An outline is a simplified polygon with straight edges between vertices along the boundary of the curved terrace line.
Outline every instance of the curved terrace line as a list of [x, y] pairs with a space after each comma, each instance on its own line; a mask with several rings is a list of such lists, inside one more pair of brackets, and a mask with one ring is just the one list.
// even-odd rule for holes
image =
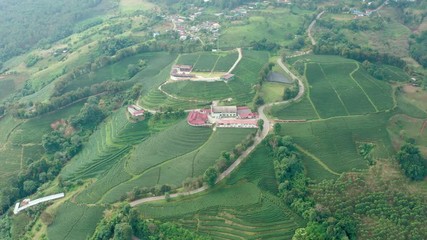
[[[255, 137], [254, 144], [244, 151], [229, 168], [219, 175], [217, 179], [216, 184], [220, 182], [231, 174], [243, 161], [262, 141], [268, 134], [271, 130], [271, 123], [269, 118], [264, 114], [264, 108], [279, 104], [284, 104], [299, 100], [303, 96], [305, 92], [305, 87], [301, 79], [297, 77], [285, 66], [280, 58], [276, 61], [282, 69], [286, 72], [294, 79], [298, 81], [299, 91], [297, 95], [294, 99], [273, 103], [266, 104], [259, 107], [258, 110], [259, 117], [264, 120], [264, 124], [262, 132]], [[163, 196], [157, 196], [155, 197], [151, 197], [139, 199], [134, 201], [130, 202], [131, 207], [135, 207], [144, 203], [163, 200], [167, 197]], [[168, 197], [173, 198], [183, 196], [187, 196], [199, 193], [207, 190], [209, 188], [207, 186], [203, 186], [203, 187], [190, 191], [172, 194]]]

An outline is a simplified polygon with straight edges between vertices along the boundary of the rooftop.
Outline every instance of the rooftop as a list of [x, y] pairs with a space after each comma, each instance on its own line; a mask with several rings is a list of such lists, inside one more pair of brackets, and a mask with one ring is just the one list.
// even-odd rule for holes
[[212, 106], [212, 112], [215, 113], [237, 113], [237, 107], [235, 106]]

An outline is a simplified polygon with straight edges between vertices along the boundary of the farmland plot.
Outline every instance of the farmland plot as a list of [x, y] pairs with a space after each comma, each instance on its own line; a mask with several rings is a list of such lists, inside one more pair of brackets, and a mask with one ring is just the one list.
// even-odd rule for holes
[[215, 66], [219, 58], [219, 55], [214, 54], [210, 53], [201, 53], [199, 57], [197, 62], [194, 67], [193, 71], [198, 72], [211, 72]]
[[80, 88], [109, 80], [116, 81], [122, 81], [130, 79], [127, 72], [127, 66], [130, 64], [138, 64], [140, 60], [146, 61], [146, 67], [141, 71], [134, 77], [137, 80], [149, 78], [153, 77], [159, 73], [163, 69], [167, 66], [176, 58], [176, 54], [160, 53], [142, 53], [124, 59], [116, 63], [111, 64], [97, 70], [93, 73], [86, 74], [74, 80], [67, 86], [66, 91], [71, 91]]
[[89, 207], [75, 204], [70, 202], [66, 202], [65, 204], [61, 205], [56, 215], [52, 225], [49, 225], [47, 232], [49, 239], [63, 240], [86, 239], [92, 235], [98, 222], [100, 221], [103, 214], [104, 208], [99, 206]]
[[230, 68], [231, 68], [238, 58], [238, 53], [235, 51], [230, 51], [228, 52], [205, 52], [185, 54], [180, 55], [177, 60], [177, 64], [189, 65], [193, 66], [193, 72], [228, 72]]
[[20, 170], [26, 167], [31, 162], [38, 160], [45, 151], [41, 145], [43, 135], [51, 131], [50, 124], [59, 119], [67, 119], [70, 115], [77, 114], [83, 104], [79, 103], [58, 111], [53, 114], [46, 114], [26, 121], [14, 119], [10, 114], [0, 120], [0, 161], [2, 168], [0, 168], [0, 184], [6, 184], [9, 177], [15, 174]]
[[227, 83], [221, 82], [206, 82], [196, 81], [198, 82], [190, 81], [178, 81], [162, 86], [163, 90], [173, 95], [183, 98], [202, 100], [210, 101], [215, 100], [227, 98], [233, 96], [233, 92], [231, 90], [227, 85]]
[[309, 97], [302, 97], [304, 98], [300, 101], [295, 103], [285, 104], [281, 104], [272, 106], [269, 110], [269, 114], [275, 117], [280, 119], [293, 120], [306, 120], [317, 119], [319, 118], [318, 114], [308, 98]]
[[[386, 129], [387, 121], [391, 115], [387, 113], [341, 118], [301, 123], [287, 123], [282, 125], [283, 132], [293, 137], [298, 145], [305, 149], [307, 153], [312, 154], [334, 171], [338, 173], [350, 170], [354, 168], [359, 169], [367, 167], [367, 163], [359, 154], [357, 149], [360, 143], [373, 143], [375, 146], [374, 153], [374, 157], [379, 158], [390, 158], [393, 152], [389, 136]], [[308, 169], [308, 176], [315, 176], [316, 172], [312, 172]], [[308, 157], [304, 160], [315, 160]]]
[[[321, 118], [325, 119], [333, 117], [359, 115], [381, 112], [392, 109], [394, 106], [392, 87], [386, 82], [377, 80], [370, 76], [356, 61], [333, 56], [314, 56], [308, 55], [289, 59], [289, 62], [303, 61], [306, 67], [305, 74], [308, 83], [307, 94], [307, 98], [300, 101], [289, 106], [275, 106], [271, 108], [271, 114], [275, 117], [282, 119], [312, 119], [316, 115]], [[314, 115], [310, 105], [314, 106], [313, 111], [318, 114]]]
[[308, 80], [311, 89], [310, 92], [310, 96], [317, 110], [322, 118], [347, 115], [349, 114], [337, 91], [333, 87], [329, 81], [324, 74], [320, 65], [315, 63], [308, 63], [307, 66], [306, 76]]
[[211, 128], [202, 128], [190, 126], [187, 123], [185, 119], [176, 125], [151, 137], [135, 147], [135, 151], [132, 152], [128, 163], [129, 170], [133, 174], [140, 174], [146, 170], [165, 161], [175, 158], [184, 154], [190, 152], [204, 144], [208, 139], [212, 132]]
[[303, 221], [285, 206], [282, 201], [274, 195], [277, 191], [277, 186], [274, 174], [273, 164], [265, 147], [260, 145], [241, 166], [238, 171], [233, 172], [224, 184], [219, 185], [207, 192], [174, 200], [168, 203], [160, 202], [148, 203], [138, 207], [146, 216], [168, 221], [172, 221], [185, 227], [216, 239], [291, 239], [295, 230]]
[[[268, 60], [268, 53], [260, 51], [245, 51], [242, 60], [233, 72], [236, 76], [234, 79], [226, 83], [222, 82], [205, 82], [183, 81], [167, 84], [162, 87], [165, 91], [182, 99], [206, 101], [207, 106], [208, 101], [225, 99], [226, 98], [232, 98], [232, 102], [231, 104], [244, 105], [252, 101], [255, 94], [253, 87], [258, 81], [258, 73], [263, 66]], [[155, 101], [154, 98], [161, 99], [161, 93], [153, 93], [148, 96], [142, 98], [143, 104], [153, 106], [156, 104], [161, 104], [160, 100]], [[168, 98], [165, 94], [163, 98], [166, 99]]]
[[78, 179], [94, 177], [108, 170], [127, 153], [128, 153], [132, 145], [142, 141], [149, 133], [145, 121], [134, 124], [129, 122], [126, 117], [124, 108], [114, 114], [110, 119], [104, 122], [95, 133], [91, 135], [88, 142], [80, 153], [74, 158], [70, 162], [63, 170], [61, 174], [65, 179]]
[[212, 70], [215, 72], [228, 72], [237, 60], [238, 58], [238, 54], [237, 52], [233, 52], [225, 55], [220, 56], [220, 57], [217, 62], [214, 69]]
[[[124, 195], [136, 186], [141, 187], [151, 187], [160, 184], [166, 184], [178, 186], [188, 177], [193, 177], [202, 175], [209, 166], [212, 166], [219, 157], [222, 151], [230, 151], [249, 134], [255, 131], [252, 129], [217, 129], [206, 142], [199, 138], [212, 131], [208, 128], [198, 128], [190, 127], [196, 130], [198, 129], [202, 132], [192, 132], [192, 136], [186, 136], [183, 132], [176, 137], [172, 137], [174, 128], [168, 129], [156, 136], [151, 141], [150, 139], [135, 148], [138, 149], [132, 153], [128, 164], [126, 168], [133, 176], [131, 180], [125, 182], [112, 189], [104, 197], [103, 202], [113, 202], [117, 201]], [[148, 165], [144, 161], [151, 161], [151, 167], [141, 168]], [[176, 142], [179, 138], [186, 143], [180, 143]], [[171, 136], [172, 140], [165, 140], [166, 136]], [[161, 138], [166, 142], [160, 142]], [[198, 144], [204, 144], [198, 147]], [[135, 169], [140, 171], [136, 173]], [[154, 147], [153, 151], [150, 147]]]

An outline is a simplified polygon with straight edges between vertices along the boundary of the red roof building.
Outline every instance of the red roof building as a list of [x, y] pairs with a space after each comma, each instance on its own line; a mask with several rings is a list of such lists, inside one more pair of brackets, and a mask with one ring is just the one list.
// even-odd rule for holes
[[145, 111], [140, 107], [136, 105], [129, 105], [127, 108], [128, 112], [134, 117], [138, 117], [143, 116]]
[[187, 119], [188, 124], [192, 126], [209, 126], [212, 124], [209, 122], [208, 113], [209, 115], [208, 111], [204, 110], [197, 110], [195, 111], [191, 111], [188, 116]]
[[217, 127], [221, 127], [240, 128], [258, 128], [257, 121], [256, 119], [221, 119], [216, 122], [217, 123]]
[[221, 80], [226, 81], [232, 80], [233, 79], [235, 75], [230, 73], [226, 73], [228, 74], [225, 74], [221, 76]]

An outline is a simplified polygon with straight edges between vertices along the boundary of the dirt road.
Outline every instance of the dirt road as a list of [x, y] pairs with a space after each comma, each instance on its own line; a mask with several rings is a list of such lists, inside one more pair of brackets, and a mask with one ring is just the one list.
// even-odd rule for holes
[[323, 11], [317, 15], [315, 19], [311, 22], [307, 30], [308, 36], [310, 39], [313, 46], [316, 45], [316, 42], [312, 35], [312, 29], [316, 23], [317, 20], [323, 15], [325, 11]]

